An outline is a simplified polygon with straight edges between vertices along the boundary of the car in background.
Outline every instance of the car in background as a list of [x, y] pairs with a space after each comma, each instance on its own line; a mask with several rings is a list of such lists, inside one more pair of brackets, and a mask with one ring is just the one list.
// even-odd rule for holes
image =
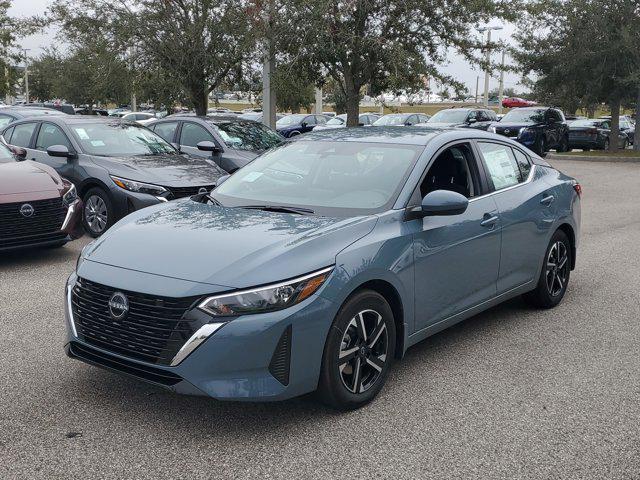
[[0, 129], [15, 121], [29, 117], [46, 116], [61, 116], [66, 114], [58, 110], [47, 108], [26, 107], [18, 106], [12, 106], [10, 107], [2, 108], [0, 111]]
[[141, 125], [147, 125], [157, 119], [156, 115], [154, 113], [144, 112], [131, 112], [126, 114], [121, 117], [123, 121], [133, 122], [137, 123]]
[[79, 238], [83, 233], [81, 218], [83, 205], [77, 194], [75, 186], [69, 181], [63, 178], [51, 167], [31, 161], [24, 161], [25, 151], [17, 147], [10, 148], [0, 141], [0, 252], [28, 247], [59, 247], [74, 239]]
[[[317, 131], [327, 129], [342, 128], [346, 127], [347, 118], [347, 114], [343, 114], [332, 117], [328, 120], [326, 124], [317, 126], [313, 128], [313, 131]], [[380, 115], [369, 113], [363, 113], [359, 115], [359, 126], [370, 126], [376, 121], [380, 118]]]
[[276, 123], [276, 131], [285, 138], [289, 138], [312, 131], [314, 127], [321, 125], [325, 125], [331, 118], [324, 115], [312, 114], [291, 114], [279, 119]]
[[[620, 115], [619, 120], [619, 130], [624, 133], [627, 137], [629, 144], [634, 145], [635, 129], [635, 123], [632, 118], [626, 115]], [[611, 120], [611, 116], [601, 116], [600, 119]]]
[[146, 127], [112, 118], [61, 115], [29, 118], [15, 122], [4, 129], [2, 134], [8, 144], [26, 149], [26, 158], [50, 166], [74, 184], [84, 204], [82, 219], [87, 232], [94, 237], [100, 236], [118, 220], [130, 213], [144, 207], [171, 200], [210, 191], [216, 183], [218, 178], [226, 173], [214, 164], [204, 159], [180, 154], [172, 145]]
[[502, 104], [503, 108], [510, 108], [527, 107], [536, 105], [536, 102], [528, 100], [518, 97], [508, 97], [503, 99]]
[[35, 108], [47, 108], [54, 109], [69, 115], [75, 115], [75, 109], [73, 105], [68, 104], [56, 103], [45, 102], [43, 103], [27, 103], [23, 105], [24, 107]]
[[539, 155], [543, 155], [552, 148], [559, 152], [566, 152], [569, 147], [569, 131], [567, 123], [561, 110], [548, 107], [526, 107], [510, 110], [500, 121], [489, 126], [488, 131], [514, 139]]
[[93, 108], [89, 109], [88, 107], [81, 107], [75, 109], [75, 114], [78, 115], [101, 116], [107, 116], [109, 115], [108, 110], [99, 108]]
[[186, 115], [175, 115], [153, 122], [148, 127], [165, 140], [178, 148], [181, 152], [209, 159], [226, 172], [232, 173], [250, 162], [257, 156], [267, 150], [281, 144], [284, 140], [280, 135], [261, 123], [241, 119], [237, 116], [224, 116], [218, 115], [202, 117]]
[[278, 401], [318, 390], [319, 397], [336, 409], [355, 409], [372, 401], [382, 388], [395, 359], [401, 359], [409, 347], [454, 324], [521, 294], [537, 308], [553, 308], [563, 300], [574, 266], [580, 237], [581, 185], [514, 141], [478, 130], [382, 127], [328, 130], [306, 134], [264, 154], [222, 182], [212, 193], [140, 210], [118, 224], [105, 237], [84, 249], [66, 285], [66, 352], [72, 358], [143, 380], [177, 393], [204, 395], [227, 401]]
[[[605, 150], [609, 148], [611, 128], [610, 120], [606, 119], [581, 119], [569, 122], [569, 149], [581, 149], [587, 151], [592, 149]], [[627, 149], [629, 142], [626, 134], [621, 131], [619, 133], [619, 148]]]
[[384, 115], [374, 122], [373, 126], [410, 126], [425, 123], [430, 119], [430, 116], [425, 114], [407, 113], [393, 113]]
[[494, 122], [498, 121], [498, 117], [494, 111], [490, 109], [478, 108], [452, 108], [440, 110], [423, 125], [434, 127], [463, 127], [474, 128], [482, 130], [486, 130]]
[[[244, 120], [248, 120], [263, 123], [263, 114], [260, 110], [260, 112], [249, 112], [237, 114], [237, 118]], [[276, 122], [287, 115], [286, 114], [276, 113]]]

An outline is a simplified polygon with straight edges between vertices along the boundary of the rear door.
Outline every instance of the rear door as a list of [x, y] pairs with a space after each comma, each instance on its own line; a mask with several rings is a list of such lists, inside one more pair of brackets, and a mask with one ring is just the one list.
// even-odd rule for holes
[[536, 280], [536, 275], [547, 245], [547, 240], [557, 212], [553, 188], [542, 179], [542, 172], [537, 172], [535, 167], [523, 150], [493, 141], [479, 141], [477, 145], [482, 157], [488, 180], [500, 215], [502, 230], [502, 240], [497, 287], [497, 293], [500, 294]]
[[9, 138], [5, 138], [9, 144], [21, 147], [27, 149], [27, 159], [35, 160], [34, 154], [35, 152], [32, 147], [37, 127], [38, 127], [38, 122], [27, 122], [23, 123], [20, 123], [15, 126]]

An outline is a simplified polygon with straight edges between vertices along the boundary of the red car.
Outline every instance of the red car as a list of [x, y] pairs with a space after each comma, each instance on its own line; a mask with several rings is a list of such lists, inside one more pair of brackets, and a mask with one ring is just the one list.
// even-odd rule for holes
[[503, 99], [502, 104], [503, 107], [508, 108], [525, 107], [532, 106], [536, 105], [536, 102], [530, 101], [522, 98], [516, 97], [508, 97]]
[[69, 241], [80, 237], [83, 233], [81, 221], [82, 203], [78, 197], [73, 184], [59, 176], [54, 169], [44, 164], [22, 160], [27, 153], [23, 149], [0, 143], [0, 251], [26, 247], [45, 246], [54, 247], [61, 246]]

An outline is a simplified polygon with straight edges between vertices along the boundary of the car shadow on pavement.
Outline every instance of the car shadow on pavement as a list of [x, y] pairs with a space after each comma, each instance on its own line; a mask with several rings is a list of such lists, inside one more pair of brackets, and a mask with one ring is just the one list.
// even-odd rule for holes
[[72, 249], [65, 245], [65, 246], [54, 248], [38, 248], [0, 252], [0, 269], [10, 269], [16, 267], [24, 268], [27, 267], [39, 267], [45, 264], [51, 265], [56, 264], [62, 265], [67, 269], [69, 265], [75, 265], [75, 260], [79, 255], [78, 251]]
[[[308, 420], [331, 422], [337, 416], [360, 414], [356, 412], [337, 412], [321, 404], [313, 394], [281, 402], [250, 403], [246, 402], [224, 402], [205, 397], [181, 396], [114, 373], [81, 364], [75, 363], [78, 367], [70, 370], [69, 384], [65, 386], [66, 395], [71, 395], [70, 402], [78, 401], [88, 405], [91, 410], [102, 411], [117, 418], [136, 418], [138, 422], [153, 425], [160, 423], [169, 430], [182, 429], [203, 435], [209, 435], [215, 430], [216, 436], [231, 438], [253, 432], [259, 433], [265, 430], [295, 428], [299, 423]], [[521, 299], [514, 299], [471, 318], [437, 334], [409, 349], [403, 360], [395, 363], [387, 383], [379, 399], [364, 409], [393, 408], [393, 395], [401, 395], [402, 383], [415, 381], [417, 371], [422, 382], [429, 382], [429, 369], [449, 360], [457, 348], [464, 350], [472, 347], [482, 340], [490, 343], [480, 348], [491, 348], [491, 337], [503, 329], [518, 329], [519, 322], [525, 322], [531, 311]]]

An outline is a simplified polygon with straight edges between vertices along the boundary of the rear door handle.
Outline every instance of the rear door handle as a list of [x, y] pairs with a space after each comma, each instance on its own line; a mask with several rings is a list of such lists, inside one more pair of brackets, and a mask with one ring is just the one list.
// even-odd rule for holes
[[493, 228], [499, 218], [497, 215], [492, 215], [488, 213], [484, 215], [483, 219], [480, 224], [481, 226], [489, 228]]
[[555, 198], [553, 195], [549, 195], [547, 196], [542, 198], [542, 199], [540, 202], [540, 204], [547, 206], [549, 206], [554, 202]]

